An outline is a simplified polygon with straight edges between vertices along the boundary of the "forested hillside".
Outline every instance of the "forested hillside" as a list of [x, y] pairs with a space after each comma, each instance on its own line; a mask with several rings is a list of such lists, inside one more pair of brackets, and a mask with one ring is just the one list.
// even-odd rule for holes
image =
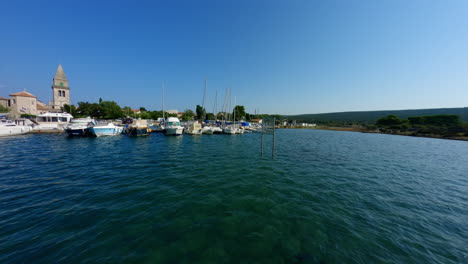
[[405, 119], [409, 117], [418, 116], [441, 115], [458, 115], [463, 122], [468, 122], [468, 106], [463, 108], [450, 108], [428, 109], [402, 110], [393, 110], [371, 111], [345, 112], [315, 114], [310, 114], [283, 116], [289, 120], [295, 120], [298, 122], [320, 123], [324, 124], [331, 123], [361, 123], [372, 124], [376, 122], [379, 118], [390, 115], [395, 115], [401, 118]]

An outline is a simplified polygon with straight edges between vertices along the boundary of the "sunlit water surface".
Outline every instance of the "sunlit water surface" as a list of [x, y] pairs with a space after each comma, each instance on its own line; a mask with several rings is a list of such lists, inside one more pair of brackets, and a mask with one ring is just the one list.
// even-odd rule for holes
[[0, 139], [0, 263], [468, 263], [468, 142], [385, 135], [312, 130], [278, 130], [275, 160], [270, 159], [270, 137], [265, 137], [265, 156], [260, 158], [260, 134], [165, 137], [162, 133], [143, 138], [131, 138], [124, 136], [101, 138], [68, 138], [63, 135], [28, 135]]

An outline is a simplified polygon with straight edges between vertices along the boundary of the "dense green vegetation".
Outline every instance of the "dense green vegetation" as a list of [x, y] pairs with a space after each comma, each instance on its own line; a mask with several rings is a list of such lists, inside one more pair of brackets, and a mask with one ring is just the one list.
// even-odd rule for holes
[[[102, 119], [115, 119], [127, 117], [146, 119], [151, 119], [155, 120], [163, 117], [163, 111], [150, 111], [143, 107], [139, 107], [139, 112], [136, 112], [127, 106], [122, 108], [114, 101], [106, 101], [99, 97], [99, 103], [78, 102], [78, 106], [70, 105], [64, 105], [63, 110], [71, 114], [75, 117], [90, 117]], [[265, 114], [253, 115], [246, 112], [244, 106], [240, 105], [236, 105], [230, 113], [218, 112], [216, 115], [217, 119], [224, 119], [225, 117], [231, 120], [235, 117], [236, 121], [244, 120], [249, 121], [256, 119], [261, 119], [265, 117], [276, 117], [278, 123], [283, 118], [279, 115], [269, 115]], [[179, 118], [184, 121], [193, 120], [200, 120], [204, 119], [211, 120], [215, 120], [215, 113], [207, 113], [206, 109], [199, 105], [196, 106], [195, 112], [190, 109], [185, 110]], [[178, 116], [175, 114], [170, 114], [166, 112], [164, 114], [165, 117]]]
[[409, 117], [406, 119], [401, 119], [394, 115], [390, 115], [379, 119], [378, 119], [375, 125], [384, 132], [391, 132], [395, 131], [402, 132], [409, 132], [413, 135], [437, 135], [450, 137], [457, 136], [468, 136], [468, 124], [462, 122], [458, 115], [441, 115], [419, 116]]
[[9, 112], [9, 108], [2, 105], [0, 105], [0, 113], [5, 113]]
[[344, 112], [317, 114], [309, 114], [285, 116], [282, 116], [289, 120], [295, 120], [298, 122], [314, 123], [326, 125], [339, 125], [362, 124], [373, 124], [380, 118], [384, 116], [395, 115], [401, 118], [405, 119], [409, 117], [418, 116], [445, 115], [458, 115], [463, 122], [468, 122], [468, 107], [463, 108], [451, 108], [429, 109], [405, 110], [396, 110], [374, 111]]

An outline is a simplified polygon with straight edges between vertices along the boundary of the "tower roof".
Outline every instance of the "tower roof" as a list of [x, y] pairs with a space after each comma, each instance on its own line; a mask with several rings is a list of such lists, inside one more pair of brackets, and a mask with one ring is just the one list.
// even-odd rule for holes
[[67, 80], [67, 79], [64, 72], [61, 64], [59, 64], [55, 75], [54, 79]]

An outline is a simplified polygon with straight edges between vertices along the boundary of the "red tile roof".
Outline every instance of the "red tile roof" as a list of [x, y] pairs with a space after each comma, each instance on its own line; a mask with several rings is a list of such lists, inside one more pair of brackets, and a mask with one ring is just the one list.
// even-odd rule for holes
[[48, 110], [48, 107], [41, 104], [36, 104], [37, 111], [38, 110]]
[[1, 97], [0, 98], [0, 99], [7, 100], [9, 100], [7, 98]]
[[27, 97], [31, 97], [35, 98], [37, 97], [25, 91], [21, 91], [23, 92], [13, 93], [15, 94], [10, 94], [10, 96], [18, 96]]

